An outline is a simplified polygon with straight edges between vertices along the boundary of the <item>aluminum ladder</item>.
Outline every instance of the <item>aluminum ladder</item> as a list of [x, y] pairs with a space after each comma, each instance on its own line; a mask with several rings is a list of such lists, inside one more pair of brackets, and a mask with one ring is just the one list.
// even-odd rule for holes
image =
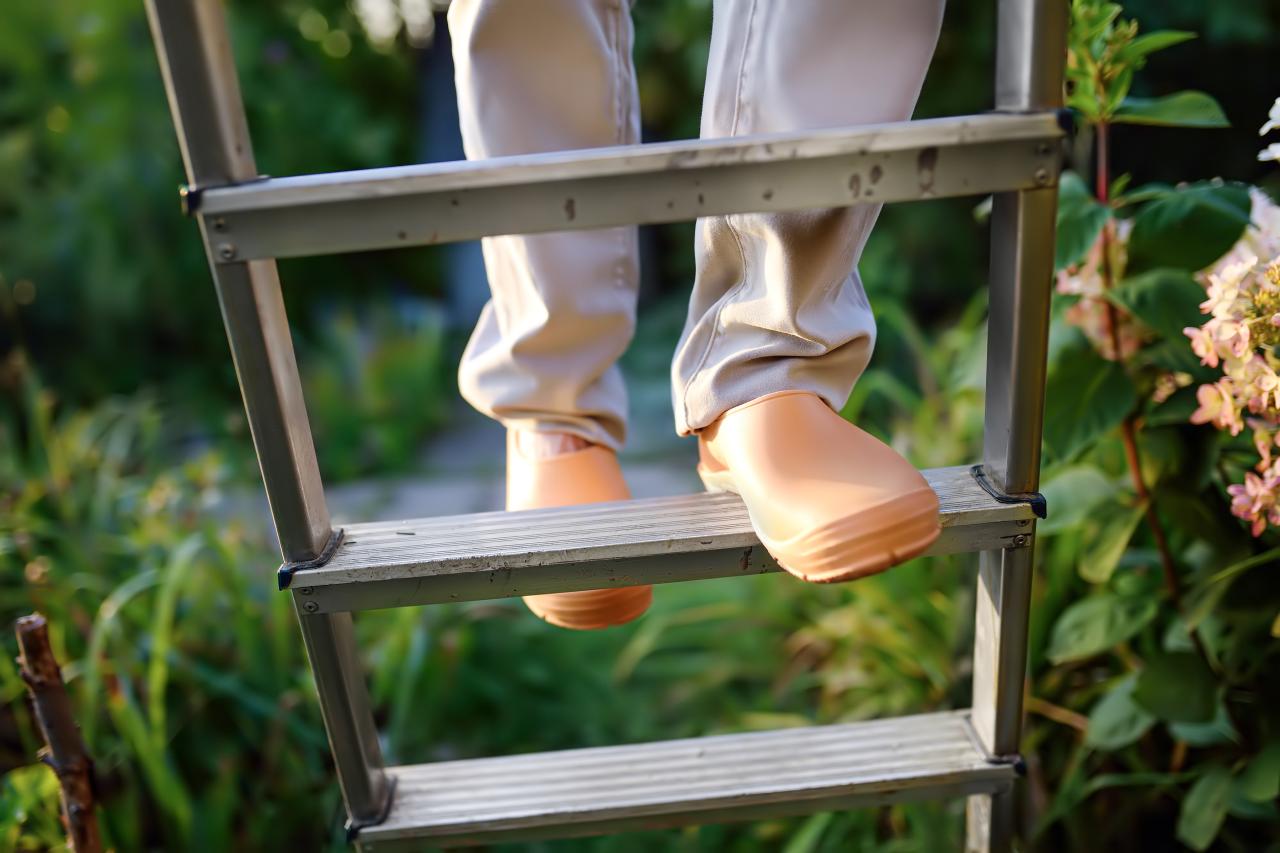
[[[995, 111], [977, 115], [798, 134], [680, 142], [281, 178], [262, 178], [255, 166], [221, 0], [147, 0], [147, 10], [186, 169], [183, 208], [200, 224], [284, 561], [278, 584], [293, 595], [355, 844], [366, 850], [422, 849], [791, 815], [928, 798], [968, 797], [967, 850], [1010, 850], [1015, 830], [1012, 789], [1022, 764], [1018, 756], [1035, 517], [1044, 513], [1038, 483], [1057, 187], [1065, 129], [1061, 114], [1066, 8], [1064, 0], [998, 0]], [[979, 552], [972, 709], [851, 724], [398, 767], [385, 767], [354, 641], [353, 611], [740, 575], [776, 570], [735, 496], [705, 494], [604, 505], [333, 527], [328, 515], [274, 258], [435, 244], [494, 235], [687, 220], [700, 216], [993, 194], [988, 360], [982, 464], [925, 472], [941, 499], [943, 533], [930, 553]]]

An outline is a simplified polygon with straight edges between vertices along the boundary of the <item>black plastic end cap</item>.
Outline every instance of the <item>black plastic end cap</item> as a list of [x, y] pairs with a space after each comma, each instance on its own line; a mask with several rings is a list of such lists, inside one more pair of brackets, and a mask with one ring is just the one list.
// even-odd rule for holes
[[338, 528], [332, 532], [328, 541], [318, 557], [308, 561], [288, 562], [282, 563], [277, 572], [278, 590], [283, 591], [288, 589], [295, 574], [299, 571], [307, 569], [318, 568], [326, 564], [338, 550], [344, 538], [345, 532], [343, 528]]
[[1075, 112], [1068, 108], [1061, 108], [1056, 111], [1057, 121], [1060, 128], [1068, 135], [1074, 134], [1077, 125]]
[[1004, 504], [1027, 503], [1038, 518], [1043, 519], [1047, 518], [1047, 501], [1043, 494], [1038, 492], [1030, 493], [1009, 494], [998, 489], [994, 483], [988, 478], [982, 464], [972, 466], [970, 472], [977, 483], [996, 501]]

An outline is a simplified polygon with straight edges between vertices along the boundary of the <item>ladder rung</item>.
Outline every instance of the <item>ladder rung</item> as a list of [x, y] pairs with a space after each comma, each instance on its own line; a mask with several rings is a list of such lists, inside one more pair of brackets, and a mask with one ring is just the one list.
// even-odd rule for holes
[[975, 744], [965, 711], [953, 711], [857, 723], [407, 766], [389, 769], [398, 781], [390, 813], [383, 823], [360, 830], [358, 841], [367, 850], [418, 849], [422, 843], [456, 846], [486, 844], [504, 840], [569, 837], [629, 830], [747, 820], [922, 799], [990, 793], [1010, 785], [1016, 774], [1012, 765], [990, 762]]
[[498, 234], [527, 233], [686, 220], [710, 214], [776, 211], [988, 193], [1048, 186], [1057, 181], [1062, 133], [1057, 113], [995, 113], [791, 134], [651, 144], [259, 180], [232, 186], [203, 188], [188, 201], [209, 223], [215, 258], [221, 261], [316, 255], [451, 242]]
[[[352, 611], [443, 602], [501, 598], [540, 593], [695, 580], [776, 571], [777, 566], [757, 540], [742, 502], [734, 494], [703, 494], [510, 513], [490, 513], [351, 525], [333, 558], [322, 567], [302, 569], [292, 576], [291, 588], [305, 597], [308, 613]], [[940, 498], [943, 532], [928, 553], [943, 554], [1015, 547], [1028, 544], [1033, 512], [1027, 503], [999, 503], [978, 485], [966, 466], [926, 470], [924, 474]]]

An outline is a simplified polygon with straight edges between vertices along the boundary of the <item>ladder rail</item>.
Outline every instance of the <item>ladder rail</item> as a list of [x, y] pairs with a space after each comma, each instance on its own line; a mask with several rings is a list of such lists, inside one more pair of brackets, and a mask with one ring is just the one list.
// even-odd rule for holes
[[[988, 480], [1007, 495], [1027, 495], [1038, 489], [1056, 220], [1057, 187], [995, 194], [991, 222], [990, 296], [983, 464]], [[991, 756], [1017, 758], [1021, 736], [1034, 539], [1027, 548], [984, 552], [980, 557], [976, 591], [972, 723], [981, 745]], [[995, 109], [1016, 112], [1061, 109], [1068, 11], [1064, 0], [999, 0], [997, 15]], [[1013, 792], [974, 796], [967, 801], [966, 849], [975, 853], [1011, 850], [1016, 834]]]
[[[272, 514], [286, 560], [305, 561], [320, 557], [331, 536], [330, 523], [275, 263], [271, 261], [219, 263], [213, 246], [216, 236], [202, 219], [200, 225]], [[164, 83], [190, 186], [219, 185], [253, 179], [257, 174], [221, 3], [201, 0], [148, 0], [146, 5]]]
[[[218, 224], [201, 220], [200, 224], [277, 535], [286, 562], [309, 562], [321, 557], [335, 536], [331, 526], [275, 263], [272, 259], [220, 264], [215, 245]], [[146, 6], [161, 71], [190, 186], [221, 185], [255, 178], [256, 169], [221, 0], [147, 0]], [[377, 820], [389, 807], [391, 786], [383, 766], [366, 686], [359, 666], [349, 613], [301, 617], [301, 627], [317, 686], [321, 708], [348, 812], [355, 822]]]

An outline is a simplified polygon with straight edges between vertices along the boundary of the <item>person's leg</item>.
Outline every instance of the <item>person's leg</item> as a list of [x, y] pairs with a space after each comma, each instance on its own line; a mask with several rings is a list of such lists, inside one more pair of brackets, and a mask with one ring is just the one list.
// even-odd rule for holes
[[[836, 409], [842, 408], [871, 354], [875, 331], [873, 316], [855, 266], [880, 207], [866, 203], [852, 208], [702, 218], [697, 224], [695, 284], [687, 322], [673, 362], [674, 405], [678, 432], [685, 435], [708, 426], [727, 410], [774, 391], [807, 389]], [[910, 119], [938, 36], [944, 0], [786, 0], [716, 0], [700, 135], [711, 138], [878, 123]]]
[[[516, 430], [569, 433], [616, 451], [625, 438], [626, 396], [616, 361], [633, 334], [638, 275], [637, 233], [634, 227], [484, 239], [482, 247], [492, 293], [464, 354], [458, 377], [462, 395], [477, 409]], [[638, 101], [631, 59], [632, 27], [626, 0], [455, 0], [447, 14], [453, 43], [460, 118], [465, 150], [469, 159], [627, 144], [639, 141]]]
[[[617, 228], [584, 232], [487, 238], [482, 242], [491, 295], [464, 354], [458, 377], [462, 395], [476, 408], [507, 426], [507, 508], [513, 511], [629, 498], [614, 452], [625, 439], [626, 396], [616, 362], [633, 334], [638, 276], [636, 228]], [[632, 28], [626, 0], [453, 0], [448, 17], [453, 42], [460, 117], [466, 154], [470, 159], [634, 143], [639, 138], [638, 103], [631, 60]], [[652, 598], [649, 586], [525, 597], [535, 614], [565, 628], [598, 628], [629, 621], [643, 613]]]
[[[875, 332], [873, 315], [855, 266], [880, 206], [865, 204], [849, 208], [703, 218], [696, 227], [696, 280], [688, 320], [673, 362], [673, 394], [678, 432], [699, 434], [703, 477], [709, 487], [740, 492], [764, 543], [786, 569], [811, 581], [843, 580], [874, 572], [921, 552], [937, 537], [937, 499], [921, 476], [901, 456], [837, 416], [870, 356]], [[719, 137], [898, 121], [910, 118], [938, 37], [944, 0], [787, 0], [715, 0], [711, 49], [703, 112], [702, 136]]]

